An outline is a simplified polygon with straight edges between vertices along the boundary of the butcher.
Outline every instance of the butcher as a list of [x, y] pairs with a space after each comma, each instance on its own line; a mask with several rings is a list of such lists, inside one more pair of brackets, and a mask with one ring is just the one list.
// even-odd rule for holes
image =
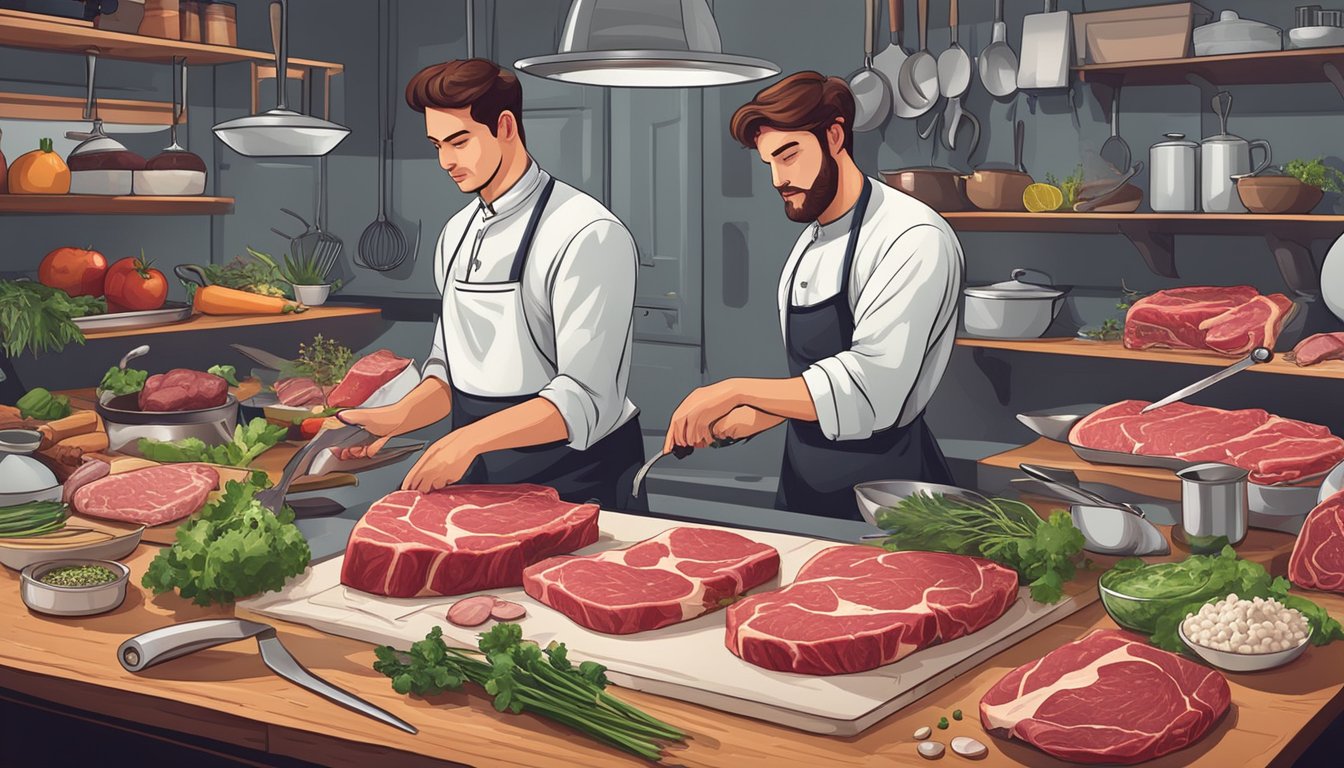
[[807, 225], [784, 263], [778, 290], [779, 317], [787, 354], [788, 378], [732, 378], [695, 390], [674, 410], [663, 451], [679, 446], [701, 447], [725, 440], [741, 440], [783, 424], [786, 434], [776, 506], [786, 511], [861, 520], [851, 488], [862, 481], [897, 479], [950, 483], [950, 470], [922, 415], [944, 373], [953, 348], [964, 259], [960, 244], [947, 222], [926, 205], [863, 174], [852, 159], [855, 101], [844, 80], [801, 71], [763, 90], [733, 114], [730, 134], [770, 168], [772, 185], [782, 199], [787, 218]]
[[429, 447], [405, 477], [402, 489], [428, 492], [455, 483], [534, 483], [555, 488], [562, 499], [575, 503], [594, 501], [609, 509], [633, 509], [640, 503], [630, 495], [632, 479], [645, 457], [636, 408], [627, 396], [637, 264], [636, 244], [626, 227], [597, 200], [548, 174], [528, 153], [522, 116], [522, 86], [514, 74], [484, 59], [465, 59], [433, 65], [418, 72], [405, 87], [408, 106], [424, 114], [426, 130], [441, 165], [461, 191], [476, 196], [443, 227], [435, 253], [434, 278], [442, 297], [441, 314], [419, 386], [395, 405], [344, 412], [345, 422], [362, 425], [379, 438], [353, 455], [373, 455], [390, 437], [427, 427], [451, 415], [452, 431]]

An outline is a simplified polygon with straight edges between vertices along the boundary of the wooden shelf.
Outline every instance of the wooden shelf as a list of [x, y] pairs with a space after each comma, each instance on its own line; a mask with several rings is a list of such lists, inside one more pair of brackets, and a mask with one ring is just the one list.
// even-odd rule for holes
[[1073, 471], [1082, 482], [1091, 482], [1121, 487], [1133, 492], [1163, 499], [1175, 500], [1180, 498], [1180, 481], [1171, 470], [1143, 467], [1094, 464], [1079, 458], [1068, 445], [1043, 438], [1039, 438], [1034, 442], [982, 459], [980, 464], [1018, 472], [1020, 464], [1027, 463]]
[[[175, 57], [184, 57], [189, 65], [216, 65], [243, 62], [274, 63], [274, 53], [268, 52], [114, 32], [58, 22], [0, 15], [0, 46], [34, 50], [55, 51], [83, 55], [90, 49], [96, 49], [101, 57], [140, 62], [168, 63]], [[290, 57], [289, 65], [322, 69], [332, 73], [343, 73], [344, 66], [339, 63]]]
[[1108, 233], [1117, 233], [1123, 227], [1134, 226], [1174, 234], [1261, 234], [1274, 231], [1313, 238], [1333, 238], [1344, 232], [1344, 215], [1316, 215], [1308, 214], [1286, 215], [1249, 214], [1162, 213], [1140, 212], [1126, 214], [1114, 213], [1044, 213], [971, 211], [940, 214], [956, 229], [962, 231], [993, 232]]
[[1344, 46], [1241, 54], [1088, 65], [1072, 68], [1081, 80], [1111, 85], [1122, 83], [1127, 86], [1186, 84], [1191, 74], [1218, 85], [1313, 83], [1328, 82], [1324, 70], [1325, 64], [1344, 65]]
[[[961, 347], [993, 349], [1014, 352], [1168, 363], [1214, 367], [1226, 367], [1241, 358], [1224, 356], [1209, 352], [1155, 349], [1141, 350], [1126, 350], [1120, 341], [1095, 341], [1067, 338], [1027, 340], [1007, 340], [963, 337], [957, 339], [956, 344]], [[1248, 368], [1250, 372], [1344, 380], [1344, 361], [1328, 361], [1309, 367], [1300, 367], [1278, 355], [1273, 361]]]
[[357, 317], [369, 317], [381, 315], [381, 309], [371, 307], [349, 306], [320, 306], [298, 314], [219, 316], [196, 315], [180, 323], [155, 327], [86, 332], [85, 337], [89, 341], [122, 337], [225, 329], [251, 326]]
[[0, 214], [127, 214], [150, 215], [212, 215], [231, 214], [234, 209], [234, 197], [193, 196], [187, 197], [131, 196], [0, 194]]

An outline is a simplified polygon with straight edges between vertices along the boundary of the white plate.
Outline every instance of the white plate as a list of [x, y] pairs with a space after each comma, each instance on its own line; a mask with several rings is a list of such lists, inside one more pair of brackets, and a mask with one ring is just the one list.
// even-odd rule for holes
[[1344, 320], [1344, 236], [1340, 236], [1332, 245], [1326, 255], [1321, 270], [1320, 282], [1322, 298], [1328, 309], [1340, 320]]

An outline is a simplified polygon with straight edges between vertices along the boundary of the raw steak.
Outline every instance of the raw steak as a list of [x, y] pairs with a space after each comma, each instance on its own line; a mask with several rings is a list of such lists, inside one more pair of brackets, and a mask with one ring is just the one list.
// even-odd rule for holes
[[1185, 748], [1201, 739], [1230, 707], [1230, 688], [1221, 673], [1146, 644], [1135, 635], [1115, 630], [1097, 630], [1082, 639], [1056, 649], [1040, 659], [1015, 669], [993, 686], [979, 702], [982, 727], [995, 736], [1020, 739], [1057, 758], [1074, 763], [1136, 764]]
[[341, 408], [359, 406], [367, 400], [380, 388], [401, 373], [413, 361], [398, 356], [386, 349], [381, 349], [362, 358], [353, 365], [342, 380], [330, 393], [327, 401], [329, 406]]
[[1293, 309], [1293, 302], [1281, 293], [1262, 297], [1252, 286], [1200, 286], [1159, 291], [1134, 303], [1127, 312], [1123, 340], [1124, 346], [1129, 349], [1167, 348], [1207, 350], [1229, 355], [1243, 355], [1259, 345], [1273, 348], [1284, 323]]
[[313, 380], [305, 377], [295, 377], [278, 380], [274, 383], [274, 388], [277, 398], [282, 405], [293, 407], [307, 407], [322, 404], [324, 392]]
[[924, 648], [971, 634], [995, 621], [1013, 604], [1019, 591], [1016, 572], [985, 559], [940, 553], [910, 551], [888, 552], [868, 546], [848, 545], [824, 549], [802, 566], [794, 582], [783, 588], [747, 597], [727, 608], [727, 649], [752, 664], [777, 671], [817, 675], [831, 675], [860, 672], [889, 664]]
[[146, 468], [108, 476], [82, 486], [73, 495], [72, 504], [75, 511], [88, 516], [154, 526], [188, 517], [203, 506], [209, 494], [219, 486], [220, 477], [212, 467], [198, 464], [172, 464]]
[[544, 558], [573, 551], [598, 541], [598, 506], [565, 503], [551, 487], [524, 485], [457, 485], [427, 494], [411, 491], [397, 491], [375, 502], [355, 527], [348, 541], [341, 578], [345, 585], [371, 593], [397, 597], [462, 594], [487, 589], [522, 585], [524, 567]]
[[1300, 342], [1292, 351], [1289, 356], [1298, 366], [1311, 366], [1327, 360], [1333, 360], [1344, 359], [1344, 332], [1314, 334]]
[[173, 369], [166, 373], [151, 375], [146, 381], [138, 396], [139, 410], [158, 412], [199, 410], [224, 405], [228, 395], [228, 383], [222, 378], [212, 374], [186, 369]]
[[522, 582], [527, 594], [590, 629], [611, 634], [627, 634], [655, 629], [694, 618], [727, 605], [728, 601], [777, 576], [780, 557], [775, 549], [728, 531], [680, 526], [629, 547], [585, 556], [565, 556], [546, 559], [525, 569]]
[[1251, 482], [1263, 485], [1288, 484], [1325, 472], [1344, 458], [1344, 441], [1322, 426], [1276, 416], [1259, 409], [1230, 411], [1178, 402], [1144, 415], [1139, 412], [1148, 402], [1128, 399], [1096, 410], [1076, 423], [1069, 434], [1070, 443], [1086, 448], [1148, 456], [1174, 457], [1191, 463], [1214, 462], [1230, 464], [1248, 470]]
[[1344, 592], [1344, 492], [1339, 492], [1329, 497], [1310, 512], [1295, 543], [1288, 566], [1289, 579], [1296, 585], [1303, 588], [1337, 592]]

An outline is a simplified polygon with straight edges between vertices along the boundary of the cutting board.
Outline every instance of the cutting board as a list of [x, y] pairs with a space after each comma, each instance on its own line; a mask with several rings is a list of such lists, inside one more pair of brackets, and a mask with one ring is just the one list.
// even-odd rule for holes
[[[724, 612], [718, 611], [684, 623], [634, 635], [616, 636], [590, 631], [527, 596], [520, 587], [487, 592], [525, 605], [529, 614], [521, 620], [524, 636], [543, 645], [553, 640], [565, 642], [575, 660], [594, 660], [608, 667], [608, 677], [618, 685], [815, 733], [845, 736], [857, 734], [1006, 648], [1097, 600], [1094, 578], [1070, 584], [1067, 598], [1049, 607], [1032, 601], [1024, 588], [1009, 612], [978, 633], [924, 650], [881, 668], [862, 673], [824, 677], [774, 672], [744, 662], [725, 648]], [[447, 642], [462, 647], [475, 647], [477, 633], [489, 627], [459, 628], [445, 622], [447, 608], [463, 596], [404, 599], [378, 597], [340, 585], [343, 555], [317, 564], [283, 591], [239, 603], [240, 608], [260, 615], [307, 625], [328, 633], [372, 643], [406, 648], [439, 625]], [[579, 554], [625, 547], [682, 523], [602, 511], [600, 541]], [[755, 591], [763, 591], [791, 581], [808, 558], [837, 543], [789, 535], [737, 530], [739, 534], [777, 548], [781, 557], [781, 577]]]

